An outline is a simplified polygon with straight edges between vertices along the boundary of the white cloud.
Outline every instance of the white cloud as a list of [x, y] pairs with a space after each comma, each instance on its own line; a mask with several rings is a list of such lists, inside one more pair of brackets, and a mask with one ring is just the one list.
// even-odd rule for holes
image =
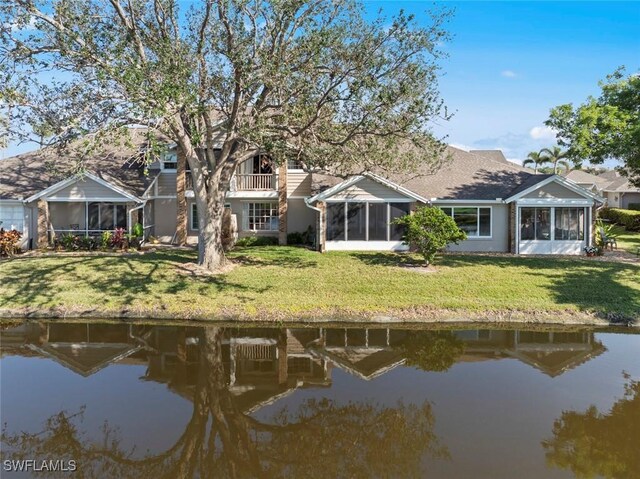
[[514, 71], [510, 70], [505, 70], [501, 72], [501, 76], [508, 78], [514, 78], [518, 76]]
[[556, 130], [553, 129], [547, 126], [535, 126], [529, 131], [529, 135], [532, 139], [537, 140], [541, 140], [554, 141], [556, 138]]

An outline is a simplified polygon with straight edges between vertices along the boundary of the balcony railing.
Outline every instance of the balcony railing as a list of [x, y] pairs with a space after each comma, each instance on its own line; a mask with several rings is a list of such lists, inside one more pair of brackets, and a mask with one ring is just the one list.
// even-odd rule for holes
[[250, 190], [257, 191], [266, 191], [275, 189], [275, 174], [236, 174], [236, 191], [243, 191]]

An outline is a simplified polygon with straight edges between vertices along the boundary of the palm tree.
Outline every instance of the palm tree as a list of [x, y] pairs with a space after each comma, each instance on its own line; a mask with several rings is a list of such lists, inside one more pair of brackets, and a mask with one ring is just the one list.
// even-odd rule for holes
[[551, 148], [545, 148], [540, 151], [540, 155], [547, 160], [545, 161], [553, 164], [553, 170], [554, 174], [558, 174], [558, 166], [564, 167], [565, 171], [570, 171], [570, 166], [569, 162], [563, 159], [568, 157], [568, 151], [563, 151], [559, 146], [555, 146]]
[[547, 158], [542, 155], [542, 150], [539, 152], [530, 152], [527, 157], [523, 162], [523, 166], [534, 165], [534, 173], [537, 174], [538, 172], [538, 168], [549, 161]]

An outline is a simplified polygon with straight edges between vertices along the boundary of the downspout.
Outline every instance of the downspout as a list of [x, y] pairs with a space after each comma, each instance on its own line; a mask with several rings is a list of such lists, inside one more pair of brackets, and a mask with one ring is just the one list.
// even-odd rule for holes
[[323, 223], [322, 225], [323, 218], [322, 209], [312, 205], [308, 202], [308, 198], [305, 198], [304, 201], [305, 205], [309, 208], [315, 211], [319, 214], [319, 226], [317, 234], [317, 247], [319, 251], [320, 249], [320, 244], [321, 238], [319, 237], [321, 233], [323, 230]]
[[[137, 210], [142, 209], [145, 207], [147, 200], [145, 200], [137, 207], [133, 208], [129, 210], [129, 234], [132, 234], [132, 228], [133, 226], [132, 221], [132, 217], [131, 213]], [[144, 214], [143, 216], [143, 228], [144, 226]]]

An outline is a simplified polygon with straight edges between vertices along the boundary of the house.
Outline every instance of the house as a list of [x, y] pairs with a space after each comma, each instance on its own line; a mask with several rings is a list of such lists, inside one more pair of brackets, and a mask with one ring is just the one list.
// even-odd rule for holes
[[[465, 151], [448, 146], [442, 167], [435, 173], [428, 171], [394, 175], [366, 172], [345, 178], [307, 171], [299, 163], [291, 162], [277, 166], [266, 156], [258, 155], [244, 162], [235, 173], [225, 204], [236, 218], [239, 236], [270, 236], [285, 244], [289, 233], [314, 231], [317, 250], [404, 250], [401, 228], [392, 224], [394, 219], [409, 213], [417, 207], [429, 205], [441, 208], [467, 233], [468, 240], [449, 248], [454, 251], [481, 252], [511, 252], [517, 254], [579, 254], [593, 241], [592, 228], [596, 208], [605, 201], [597, 193], [558, 175], [539, 175], [506, 160], [501, 152], [492, 150]], [[0, 219], [2, 226], [23, 231], [23, 248], [44, 247], [55, 237], [65, 233], [95, 235], [118, 228], [131, 229], [136, 222], [142, 224], [146, 237], [153, 236], [164, 242], [196, 243], [198, 239], [198, 216], [189, 170], [183, 178], [177, 170], [179, 152], [174, 144], [165, 143], [165, 151], [149, 165], [140, 159], [147, 146], [144, 129], [132, 129], [132, 139], [125, 145], [111, 144], [102, 154], [85, 157], [81, 173], [74, 170], [79, 161], [73, 154], [62, 157], [51, 150], [44, 149], [0, 161]]]
[[636, 204], [640, 205], [640, 188], [632, 186], [627, 178], [622, 176], [616, 171], [609, 171], [596, 175], [580, 170], [573, 170], [565, 174], [565, 178], [569, 179], [583, 188], [588, 189], [604, 198], [606, 202], [605, 206], [615, 208], [629, 209], [631, 204]]

